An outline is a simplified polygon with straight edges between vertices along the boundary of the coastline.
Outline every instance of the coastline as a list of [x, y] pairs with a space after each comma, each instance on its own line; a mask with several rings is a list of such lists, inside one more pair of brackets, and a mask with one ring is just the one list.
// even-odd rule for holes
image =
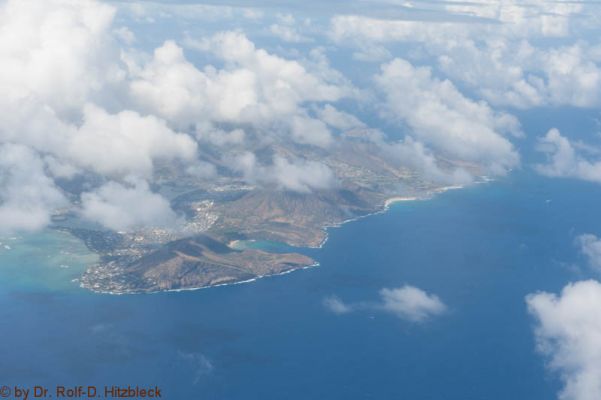
[[439, 194], [452, 190], [462, 189], [473, 184], [486, 183], [493, 180], [483, 177], [481, 181], [463, 185], [449, 185], [434, 189], [421, 196], [395, 196], [385, 200], [381, 208], [371, 213], [342, 221], [342, 222], [330, 225], [326, 225], [322, 227], [323, 231], [326, 233], [324, 238], [318, 246], [307, 246], [307, 248], [320, 249], [325, 245], [328, 239], [328, 229], [341, 227], [345, 224], [352, 222], [375, 215], [383, 214], [389, 210], [392, 204], [413, 201], [422, 201], [429, 200]]
[[250, 283], [261, 279], [286, 275], [295, 272], [317, 267], [319, 267], [320, 263], [316, 261], [315, 263], [299, 268], [295, 268], [280, 272], [281, 273], [263, 275], [257, 276], [253, 278], [245, 280], [198, 287], [183, 288], [151, 291], [129, 292], [118, 292], [95, 290], [85, 287], [80, 283], [79, 287], [93, 293], [98, 294], [123, 296], [128, 295], [148, 295], [164, 293], [175, 293], [201, 290], [206, 289]]
[[420, 198], [416, 197], [394, 197], [386, 200], [384, 204], [385, 208], [389, 208], [392, 204], [399, 202], [412, 201], [418, 200]]
[[[348, 219], [335, 224], [322, 226], [322, 229], [325, 233], [324, 238], [318, 246], [304, 246], [308, 249], [320, 249], [324, 247], [329, 237], [328, 230], [332, 228], [339, 228], [348, 223], [375, 215], [386, 213], [393, 204], [405, 202], [429, 200], [439, 194], [452, 190], [462, 189], [470, 185], [451, 185], [433, 189], [425, 193], [421, 196], [395, 196], [387, 199], [373, 212], [353, 218]], [[80, 284], [80, 287], [98, 294], [121, 295], [134, 295], [153, 294], [169, 292], [180, 292], [193, 291], [212, 288], [250, 283], [265, 278], [283, 275], [298, 271], [320, 266], [320, 262], [316, 261], [312, 264], [299, 268], [290, 269], [279, 273], [257, 276], [253, 278], [245, 280], [198, 287], [172, 289], [149, 291], [115, 292], [109, 291], [95, 290], [85, 287]], [[233, 248], [241, 244], [242, 240], [233, 240], [226, 244], [228, 247]], [[490, 179], [483, 178], [483, 180], [471, 184], [484, 183], [491, 181]]]

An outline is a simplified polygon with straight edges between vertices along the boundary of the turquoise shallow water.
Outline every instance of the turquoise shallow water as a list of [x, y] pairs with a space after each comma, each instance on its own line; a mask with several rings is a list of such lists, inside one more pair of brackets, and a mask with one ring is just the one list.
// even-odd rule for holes
[[78, 278], [85, 269], [88, 264], [96, 262], [98, 258], [95, 254], [91, 254], [82, 242], [67, 233], [55, 231], [46, 231], [41, 233], [26, 235], [10, 235], [0, 237], [0, 279], [4, 286], [27, 290], [38, 291], [43, 289], [58, 291], [72, 291], [77, 289], [78, 284], [72, 281]]
[[[431, 200], [399, 203], [385, 214], [375, 215], [332, 230], [325, 248], [306, 251], [321, 263], [319, 267], [245, 284], [188, 292], [132, 296], [95, 295], [79, 289], [71, 280], [92, 259], [77, 241], [53, 232], [13, 240], [10, 250], [0, 250], [0, 384], [21, 385], [93, 384], [160, 385], [166, 398], [231, 399], [526, 399], [530, 400], [554, 398], [561, 385], [556, 376], [545, 369], [544, 360], [536, 353], [531, 321], [523, 297], [538, 290], [559, 291], [567, 282], [590, 277], [573, 244], [574, 237], [585, 232], [601, 234], [597, 204], [601, 188], [590, 184], [542, 178], [523, 171], [500, 181], [444, 193]], [[400, 287], [406, 283], [438, 295], [448, 308], [447, 313], [418, 325], [372, 308], [344, 315], [335, 315], [324, 306], [324, 298], [334, 295], [347, 302], [377, 302], [379, 289]]]

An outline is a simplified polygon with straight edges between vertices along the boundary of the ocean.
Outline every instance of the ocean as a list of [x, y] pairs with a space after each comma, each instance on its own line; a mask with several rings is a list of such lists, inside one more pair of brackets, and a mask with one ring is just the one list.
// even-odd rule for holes
[[[321, 263], [318, 267], [244, 284], [184, 292], [118, 296], [94, 294], [79, 288], [72, 280], [95, 258], [76, 240], [55, 231], [0, 240], [0, 386], [119, 385], [159, 386], [165, 399], [259, 400], [280, 399], [426, 399], [547, 400], [555, 397], [562, 386], [558, 376], [546, 368], [546, 360], [536, 352], [532, 319], [526, 310], [525, 295], [541, 290], [557, 292], [568, 282], [592, 277], [573, 242], [582, 233], [601, 234], [601, 216], [596, 200], [601, 194], [601, 187], [588, 183], [542, 178], [526, 168], [496, 181], [446, 192], [428, 200], [396, 203], [388, 211], [329, 230], [329, 239], [323, 248], [304, 250]], [[438, 296], [448, 311], [421, 322], [411, 322], [377, 308], [365, 307], [346, 314], [334, 314], [323, 302], [332, 295], [349, 304], [377, 303], [381, 288], [397, 288], [408, 284]]]

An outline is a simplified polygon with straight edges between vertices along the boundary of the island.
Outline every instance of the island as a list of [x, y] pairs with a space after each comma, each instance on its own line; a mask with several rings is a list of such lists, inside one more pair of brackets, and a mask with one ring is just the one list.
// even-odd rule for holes
[[[269, 160], [278, 155], [319, 161], [327, 166], [335, 176], [335, 186], [324, 189], [305, 191], [286, 190], [274, 185], [250, 184], [236, 173], [209, 148], [204, 149], [205, 158], [222, 169], [217, 179], [203, 180], [184, 174], [172, 165], [163, 165], [157, 171], [156, 190], [170, 199], [172, 208], [185, 218], [185, 223], [176, 229], [149, 227], [126, 232], [116, 232], [87, 224], [68, 209], [54, 217], [53, 228], [66, 231], [82, 240], [89, 249], [99, 254], [101, 260], [88, 268], [79, 281], [82, 287], [101, 293], [124, 294], [196, 289], [248, 281], [318, 265], [316, 261], [301, 253], [303, 248], [322, 246], [327, 238], [327, 229], [349, 221], [383, 211], [394, 201], [427, 198], [449, 186], [442, 183], [425, 180], [419, 171], [409, 167], [372, 139], [369, 132], [359, 130], [340, 135], [335, 145], [327, 149], [287, 142], [258, 145], [254, 152]], [[261, 241], [279, 242], [290, 246], [291, 251], [275, 252], [259, 248], [232, 246], [232, 242]], [[73, 195], [76, 203], [79, 190], [73, 182], [62, 188]], [[450, 160], [438, 160], [450, 169], [458, 164]], [[461, 165], [477, 175], [478, 165]]]

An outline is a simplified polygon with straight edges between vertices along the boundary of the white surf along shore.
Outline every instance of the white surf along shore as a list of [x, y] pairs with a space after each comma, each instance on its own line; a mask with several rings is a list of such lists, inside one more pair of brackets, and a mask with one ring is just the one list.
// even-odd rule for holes
[[[324, 240], [317, 246], [313, 247], [309, 246], [306, 248], [322, 248], [326, 243], [328, 239], [328, 229], [333, 228], [338, 228], [345, 224], [374, 215], [381, 214], [387, 212], [392, 205], [396, 203], [415, 201], [429, 200], [438, 194], [451, 190], [458, 190], [470, 185], [452, 185], [434, 189], [419, 196], [397, 196], [387, 199], [380, 210], [361, 216], [349, 219], [333, 225], [323, 226], [325, 233]], [[254, 282], [261, 279], [285, 275], [290, 273], [320, 266], [320, 263], [316, 261], [314, 264], [299, 268], [292, 269], [273, 274], [258, 276], [247, 280], [225, 283], [214, 285], [197, 287], [172, 289], [139, 293], [121, 293], [106, 291], [100, 291], [96, 293], [101, 293], [114, 295], [139, 294], [154, 294], [170, 292], [185, 292], [227, 286], [244, 284]], [[232, 240], [227, 246], [233, 249], [238, 250], [242, 248], [244, 240]], [[483, 181], [475, 183], [484, 183], [490, 180], [485, 178]]]

